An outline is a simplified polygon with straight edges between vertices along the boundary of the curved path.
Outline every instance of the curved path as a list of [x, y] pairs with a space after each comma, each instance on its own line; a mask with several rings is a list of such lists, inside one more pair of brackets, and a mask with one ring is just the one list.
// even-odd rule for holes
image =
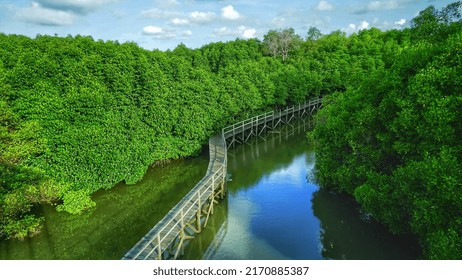
[[260, 115], [224, 128], [221, 134], [210, 138], [209, 143], [210, 160], [206, 174], [186, 196], [174, 207], [170, 210], [164, 218], [160, 221], [129, 251], [125, 255], [122, 259], [177, 259], [182, 253], [184, 247], [189, 240], [193, 239], [195, 234], [200, 233], [207, 224], [209, 217], [213, 212], [214, 204], [218, 203], [219, 199], [223, 199], [226, 193], [227, 159], [227, 147], [239, 143], [245, 142], [253, 136], [259, 136], [267, 130], [273, 129], [281, 123], [289, 123], [292, 119], [312, 114], [322, 106], [322, 98], [317, 98], [304, 103], [293, 106], [285, 110], [275, 111]]

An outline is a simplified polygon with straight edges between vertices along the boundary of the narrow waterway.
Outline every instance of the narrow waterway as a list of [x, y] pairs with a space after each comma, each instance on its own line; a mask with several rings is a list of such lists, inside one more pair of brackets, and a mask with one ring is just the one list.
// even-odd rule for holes
[[264, 139], [258, 138], [251, 142], [228, 150], [228, 171], [232, 176], [232, 181], [228, 183], [228, 192], [227, 201], [219, 206], [210, 226], [191, 242], [186, 250], [184, 258], [189, 259], [371, 259], [419, 259], [418, 245], [412, 239], [394, 236], [364, 213], [351, 198], [319, 189], [312, 175], [315, 162], [315, 152], [306, 139], [306, 133], [310, 127], [308, 122], [299, 121], [292, 126], [286, 126], [270, 134]]
[[[216, 206], [215, 212], [204, 231], [191, 242], [185, 250], [184, 259], [419, 259], [419, 251], [416, 243], [409, 239], [392, 235], [362, 212], [350, 198], [325, 191], [319, 190], [311, 175], [315, 161], [315, 152], [306, 140], [306, 132], [309, 128], [308, 121], [300, 121], [291, 126], [282, 127], [266, 136], [236, 147], [228, 152], [228, 172], [233, 180], [228, 183], [228, 195], [223, 202]], [[81, 215], [72, 215], [56, 211], [53, 206], [44, 206], [37, 209], [47, 220], [40, 235], [23, 241], [5, 240], [0, 242], [0, 259], [119, 259], [159, 221], [204, 175], [208, 165], [208, 155], [204, 154], [197, 158], [174, 161], [164, 166], [150, 168], [138, 184], [130, 186], [120, 184], [110, 190], [97, 192], [92, 198], [98, 205]]]

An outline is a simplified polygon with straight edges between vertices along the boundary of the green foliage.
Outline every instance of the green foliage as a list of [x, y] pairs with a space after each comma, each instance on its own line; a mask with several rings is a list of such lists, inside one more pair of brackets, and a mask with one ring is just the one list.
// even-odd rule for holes
[[57, 206], [57, 211], [64, 211], [68, 212], [72, 214], [79, 214], [84, 211], [96, 205], [91, 199], [88, 195], [85, 190], [80, 190], [76, 191], [70, 191], [64, 194], [63, 199], [63, 204]]
[[[448, 34], [438, 43], [433, 42], [433, 34], [427, 34], [419, 41], [402, 50], [391, 60], [372, 72], [368, 78], [363, 78], [357, 87], [352, 87], [341, 93], [337, 93], [326, 99], [327, 106], [318, 114], [319, 125], [309, 137], [317, 142], [316, 175], [322, 186], [350, 194], [375, 218], [386, 225], [395, 233], [412, 233], [419, 237], [425, 257], [435, 259], [462, 259], [462, 143], [460, 137], [462, 130], [460, 115], [462, 104], [461, 94], [462, 90], [462, 32], [455, 28], [452, 33]], [[438, 28], [444, 29], [453, 24], [436, 21]], [[419, 23], [425, 13], [437, 13], [430, 8], [414, 21]]]
[[315, 27], [311, 26], [308, 31], [307, 34], [307, 40], [312, 41], [319, 39], [322, 35], [321, 31]]
[[42, 227], [41, 223], [43, 222], [44, 218], [38, 218], [32, 215], [27, 215], [19, 219], [13, 220], [6, 224], [2, 230], [9, 238], [23, 239], [29, 236], [32, 236], [39, 233]]
[[259, 40], [237, 40], [233, 42], [212, 44], [193, 51], [180, 44], [174, 51], [163, 52], [143, 50], [134, 44], [126, 43], [95, 41], [90, 37], [70, 36], [63, 38], [48, 36], [38, 36], [34, 39], [21, 36], [0, 34], [0, 165], [1, 177], [0, 202], [0, 235], [24, 237], [36, 227], [28, 215], [34, 205], [48, 203], [57, 204], [60, 211], [79, 213], [94, 205], [89, 195], [100, 189], [109, 188], [122, 181], [132, 185], [141, 178], [150, 164], [168, 159], [192, 156], [198, 153], [209, 138], [224, 126], [274, 104], [275, 86], [272, 74], [280, 62], [264, 57]]
[[430, 6], [418, 14], [411, 22], [412, 34], [413, 39], [417, 41], [422, 40], [437, 42], [443, 39], [453, 32], [461, 29], [462, 25], [462, 1], [458, 1], [450, 4], [441, 10], [437, 10], [434, 6]]
[[[35, 204], [59, 204], [58, 209], [78, 214], [92, 206], [91, 195], [99, 189], [107, 189], [122, 181], [131, 185], [141, 179], [148, 166], [158, 161], [197, 155], [211, 136], [219, 132], [222, 127], [262, 112], [288, 104], [302, 102], [313, 96], [325, 95], [355, 87], [376, 70], [393, 64], [396, 57], [409, 46], [409, 31], [381, 31], [377, 29], [365, 30], [350, 36], [338, 31], [323, 36], [316, 28], [310, 28], [306, 42], [291, 29], [268, 32], [263, 42], [255, 39], [213, 43], [194, 50], [181, 45], [171, 51], [147, 51], [132, 43], [106, 42], [83, 36], [56, 37], [39, 35], [33, 39], [24, 36], [0, 34], [0, 202], [0, 236], [13, 234], [14, 230], [5, 231], [9, 224], [16, 229], [21, 220], [25, 228], [34, 228], [30, 218], [26, 219]], [[442, 77], [456, 77], [457, 73], [447, 69], [441, 69], [439, 81], [447, 81]], [[450, 99], [442, 99], [431, 108], [453, 106]], [[403, 151], [414, 148], [409, 143], [399, 142], [394, 147]], [[339, 144], [340, 151], [360, 136], [352, 133], [346, 143]], [[349, 174], [347, 169], [338, 171], [345, 175], [343, 180], [355, 180], [358, 176]], [[408, 122], [413, 123], [412, 103], [399, 105], [408, 107]], [[432, 113], [447, 121], [454, 117], [450, 113], [441, 115], [437, 109]], [[362, 117], [373, 116], [373, 110], [361, 111]], [[274, 57], [267, 55], [272, 46], [275, 42]], [[452, 133], [442, 129], [431, 133]], [[367, 142], [354, 148], [359, 152]], [[435, 54], [430, 48], [425, 58]], [[372, 119], [364, 123], [364, 127], [372, 125]], [[402, 71], [412, 72], [414, 68], [403, 68]]]

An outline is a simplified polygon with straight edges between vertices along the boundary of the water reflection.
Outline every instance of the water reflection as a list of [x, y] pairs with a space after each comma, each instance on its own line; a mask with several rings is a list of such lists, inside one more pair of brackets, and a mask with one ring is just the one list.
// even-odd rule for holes
[[[262, 138], [257, 138], [250, 143], [237, 146], [229, 151], [228, 172], [232, 174], [232, 182], [228, 182], [228, 195], [223, 202], [216, 206], [207, 226], [185, 249], [184, 259], [397, 259], [418, 258], [419, 253], [414, 243], [394, 237], [377, 224], [363, 219], [356, 205], [346, 197], [319, 190], [317, 185], [306, 179], [315, 162], [315, 153], [306, 140], [306, 133], [312, 124], [307, 121], [302, 121], [291, 126], [282, 127]], [[201, 179], [207, 167], [209, 157], [205, 156], [199, 158], [174, 162], [166, 166], [150, 169], [143, 180], [134, 186], [119, 185], [110, 190], [96, 193], [93, 198], [98, 205], [82, 215], [71, 215], [56, 211], [52, 206], [39, 209], [47, 219], [41, 235], [24, 241], [8, 240], [0, 242], [0, 259], [119, 259]]]
[[92, 198], [98, 205], [80, 215], [73, 215], [63, 212], [57, 212], [53, 206], [44, 206], [37, 209], [45, 218], [44, 228], [39, 235], [22, 241], [18, 240], [0, 240], [0, 259], [119, 259], [155, 225], [172, 207], [176, 205], [203, 176], [208, 164], [208, 157], [206, 154], [198, 158], [174, 161], [167, 165], [150, 168], [139, 183], [129, 186], [120, 184], [109, 190], [101, 190], [94, 194]]
[[355, 202], [350, 197], [325, 190], [320, 190], [315, 192], [312, 200], [313, 212], [321, 221], [321, 229], [322, 257], [328, 259], [372, 259], [376, 260], [385, 259], [415, 259], [419, 258], [419, 250], [417, 244], [411, 237], [403, 236], [395, 236], [391, 234], [382, 226], [363, 213]]
[[269, 134], [264, 138], [257, 138], [247, 144], [243, 144], [229, 151], [228, 172], [232, 174], [233, 181], [228, 183], [227, 212], [224, 208], [216, 224], [217, 228], [207, 227], [190, 245], [186, 250], [185, 259], [350, 259], [414, 259], [419, 257], [414, 245], [410, 240], [394, 237], [378, 224], [361, 218], [361, 214], [356, 204], [349, 198], [321, 190], [308, 176], [314, 167], [315, 153], [306, 140], [306, 133], [312, 124], [306, 121], [290, 126], [286, 126]]

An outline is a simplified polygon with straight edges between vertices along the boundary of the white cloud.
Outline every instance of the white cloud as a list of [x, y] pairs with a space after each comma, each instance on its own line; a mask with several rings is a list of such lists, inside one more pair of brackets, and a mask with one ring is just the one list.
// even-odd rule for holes
[[331, 11], [335, 9], [335, 6], [332, 4], [325, 0], [321, 0], [316, 6], [316, 10], [323, 11]]
[[362, 29], [367, 29], [370, 27], [370, 23], [366, 21], [363, 21], [358, 24], [358, 25], [351, 23], [349, 24], [347, 28], [344, 28], [341, 30], [347, 33], [353, 33], [357, 31], [364, 30]]
[[31, 6], [29, 7], [18, 10], [15, 17], [21, 21], [43, 25], [61, 26], [73, 24], [76, 17], [72, 12], [64, 11], [57, 10], [44, 7], [40, 4], [36, 2], [32, 2]]
[[406, 20], [405, 19], [401, 19], [398, 21], [393, 22], [395, 23], [395, 25], [403, 26], [406, 22]]
[[195, 24], [202, 24], [210, 22], [215, 19], [216, 15], [215, 13], [211, 12], [201, 12], [195, 11], [190, 13], [186, 16], [180, 17], [176, 17], [170, 20], [170, 24], [172, 25], [179, 26], [183, 26]]
[[195, 11], [190, 13], [189, 14], [189, 18], [191, 22], [200, 23], [204, 23], [212, 21], [215, 18], [216, 14], [212, 12], [201, 12]]
[[69, 12], [70, 11], [80, 14], [85, 14], [95, 10], [102, 6], [120, 1], [121, 0], [36, 0], [37, 3], [46, 8], [65, 11]]
[[358, 30], [368, 29], [370, 25], [367, 21], [362, 21], [358, 27], [357, 26]]
[[190, 23], [191, 22], [187, 19], [175, 18], [171, 20], [170, 23], [174, 25], [189, 25]]
[[241, 17], [239, 13], [236, 11], [232, 5], [225, 6], [227, 7], [222, 8], [222, 16], [226, 19], [232, 20], [236, 20], [240, 18]]
[[255, 38], [256, 30], [257, 29], [252, 28], [246, 29], [248, 28], [245, 28], [242, 33], [242, 37], [246, 39]]
[[229, 27], [224, 27], [217, 29], [214, 30], [214, 34], [217, 36], [221, 37], [230, 36], [234, 36], [243, 38], [248, 39], [257, 37], [256, 36], [256, 29], [243, 26], [239, 26], [238, 28], [233, 29], [227, 28]]
[[50, 25], [55, 26], [72, 25], [79, 16], [85, 15], [100, 8], [105, 5], [117, 2], [121, 0], [36, 0], [32, 2], [30, 7], [22, 8], [18, 9], [15, 15], [17, 20], [42, 25]]
[[143, 28], [143, 34], [148, 35], [156, 35], [161, 34], [165, 31], [160, 27], [150, 25]]
[[142, 34], [148, 36], [158, 39], [170, 39], [174, 38], [183, 37], [183, 38], [188, 37], [192, 35], [192, 31], [188, 30], [180, 32], [176, 30], [170, 29], [165, 29], [161, 27], [150, 25], [145, 27], [144, 27], [142, 31]]

